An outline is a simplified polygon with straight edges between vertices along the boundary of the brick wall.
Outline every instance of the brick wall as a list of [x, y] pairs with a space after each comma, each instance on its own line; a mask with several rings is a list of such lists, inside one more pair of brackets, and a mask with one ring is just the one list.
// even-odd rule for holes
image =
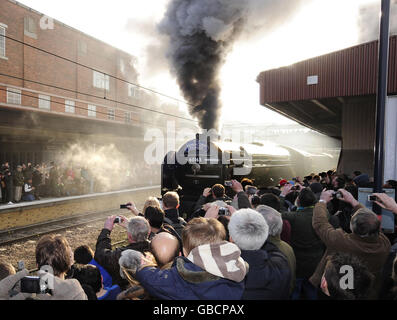
[[[26, 81], [0, 76], [0, 83], [33, 90], [34, 92], [21, 91], [22, 93], [37, 97], [39, 93], [51, 96], [51, 111], [60, 112], [65, 112], [65, 99], [76, 100], [75, 115], [88, 116], [88, 104], [97, 105], [97, 119], [107, 119], [107, 107], [116, 109], [116, 121], [124, 122], [124, 110], [117, 110], [119, 108], [136, 112], [133, 118], [139, 118], [140, 111], [135, 108], [114, 102], [110, 100], [136, 105], [140, 103], [138, 99], [128, 95], [128, 84], [110, 77], [108, 92], [93, 86], [93, 70], [84, 67], [16, 42], [10, 39], [6, 39], [6, 59], [0, 59], [0, 73], [24, 79]], [[41, 14], [9, 0], [1, 0], [0, 5], [0, 23], [7, 26], [6, 35], [33, 46], [38, 47], [44, 50], [133, 83], [137, 83], [137, 73], [131, 62], [133, 57], [126, 53], [54, 20], [54, 30], [41, 30], [40, 25]], [[38, 98], [22, 97], [22, 105], [37, 108], [38, 104]], [[30, 19], [35, 33], [33, 37], [25, 33], [25, 19]], [[5, 91], [0, 91], [0, 102], [6, 103], [6, 95]], [[57, 88], [47, 86], [27, 81], [28, 80], [48, 84]], [[97, 96], [101, 98], [90, 97], [90, 95]], [[76, 92], [86, 93], [80, 95]]]

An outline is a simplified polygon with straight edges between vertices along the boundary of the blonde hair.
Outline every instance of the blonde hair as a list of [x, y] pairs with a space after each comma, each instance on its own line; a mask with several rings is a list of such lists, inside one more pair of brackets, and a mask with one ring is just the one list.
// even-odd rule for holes
[[143, 215], [145, 215], [145, 212], [146, 210], [149, 206], [157, 208], [161, 210], [161, 206], [160, 203], [156, 197], [149, 197], [145, 202], [142, 212]]
[[219, 243], [226, 240], [226, 231], [222, 223], [215, 219], [206, 219], [201, 217], [199, 218], [195, 218], [189, 221], [182, 231], [182, 239], [183, 247], [187, 254], [192, 250], [198, 246], [206, 244]]

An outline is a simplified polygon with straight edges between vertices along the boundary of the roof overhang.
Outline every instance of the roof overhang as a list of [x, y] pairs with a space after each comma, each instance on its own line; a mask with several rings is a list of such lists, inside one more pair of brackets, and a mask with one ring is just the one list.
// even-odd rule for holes
[[[352, 101], [372, 101], [377, 92], [378, 41], [374, 41], [297, 63], [289, 66], [262, 72], [257, 79], [260, 85], [260, 103], [264, 106], [285, 116], [307, 127], [332, 137], [341, 138], [342, 111], [344, 106]], [[397, 94], [397, 36], [391, 36], [390, 41], [388, 88], [388, 94]]]

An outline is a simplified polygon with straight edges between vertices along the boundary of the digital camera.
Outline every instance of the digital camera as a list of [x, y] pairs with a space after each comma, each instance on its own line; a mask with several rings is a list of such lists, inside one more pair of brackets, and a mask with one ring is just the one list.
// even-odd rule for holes
[[227, 187], [232, 187], [232, 181], [225, 181], [224, 185]]
[[343, 194], [339, 191], [338, 192], [334, 192], [333, 194], [333, 198], [335, 199], [339, 199], [338, 200], [343, 198]]
[[228, 209], [223, 207], [221, 207], [220, 209], [219, 207], [218, 215], [221, 216], [227, 216], [228, 214]]
[[43, 284], [38, 276], [27, 276], [23, 278], [22, 277], [20, 285], [21, 289], [20, 291], [23, 293], [27, 293], [44, 294], [49, 292], [47, 285]]

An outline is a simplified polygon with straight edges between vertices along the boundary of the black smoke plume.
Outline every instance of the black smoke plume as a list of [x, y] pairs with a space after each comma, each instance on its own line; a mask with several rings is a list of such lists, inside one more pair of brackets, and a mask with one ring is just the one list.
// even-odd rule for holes
[[219, 118], [221, 109], [219, 72], [225, 61], [227, 55], [237, 38], [242, 35], [249, 36], [251, 32], [260, 30], [266, 32], [286, 21], [300, 4], [311, 2], [307, 0], [211, 0], [171, 0], [166, 13], [159, 27], [159, 31], [169, 37], [168, 49], [166, 53], [171, 65], [171, 69], [174, 74], [184, 97], [191, 105], [190, 110], [191, 115], [199, 120], [200, 126], [204, 129], [219, 129]]

